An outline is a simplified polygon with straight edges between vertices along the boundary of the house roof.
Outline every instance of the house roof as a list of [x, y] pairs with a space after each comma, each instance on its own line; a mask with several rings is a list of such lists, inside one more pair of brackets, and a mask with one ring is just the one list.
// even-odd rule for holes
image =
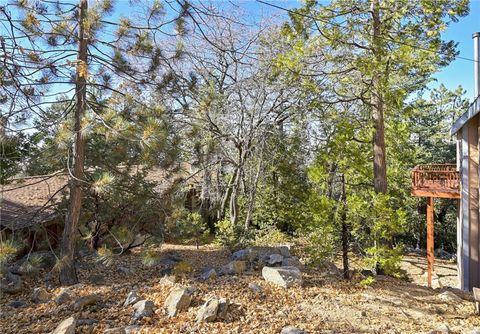
[[480, 96], [478, 96], [474, 102], [470, 105], [467, 111], [458, 118], [452, 127], [451, 131], [451, 135], [453, 135], [459, 131], [467, 122], [479, 113], [480, 113]]
[[48, 176], [39, 176], [20, 178], [15, 179], [10, 183], [1, 187], [0, 204], [0, 228], [7, 228], [11, 230], [17, 230], [40, 223], [51, 221], [59, 216], [56, 207], [62, 196], [62, 192], [66, 187], [68, 180], [65, 174], [56, 173]]
[[[7, 228], [11, 230], [18, 230], [38, 224], [48, 222], [58, 218], [61, 214], [56, 209], [58, 204], [62, 198], [62, 195], [68, 192], [68, 176], [64, 173], [57, 172], [53, 174], [44, 176], [32, 176], [12, 179], [11, 183], [1, 186], [0, 201], [0, 229]], [[160, 168], [154, 168], [148, 171], [146, 176], [146, 180], [156, 183], [155, 191], [160, 194], [165, 191], [173, 184], [181, 180], [185, 181], [185, 185], [191, 185], [197, 183], [201, 180], [201, 173], [199, 173], [189, 164], [183, 164], [170, 171]], [[138, 166], [140, 170], [144, 166]], [[135, 168], [132, 172], [132, 174], [136, 172]]]

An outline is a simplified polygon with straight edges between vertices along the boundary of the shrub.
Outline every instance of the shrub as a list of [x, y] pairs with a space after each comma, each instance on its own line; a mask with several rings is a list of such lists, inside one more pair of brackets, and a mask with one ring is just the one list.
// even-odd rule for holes
[[259, 230], [255, 232], [254, 244], [258, 246], [275, 246], [280, 244], [284, 244], [289, 242], [291, 238], [287, 235], [274, 226], [269, 227], [271, 228], [266, 228]]
[[242, 225], [233, 225], [230, 220], [230, 219], [226, 218], [219, 221], [215, 224], [216, 231], [215, 238], [214, 242], [219, 245], [224, 246], [230, 249], [236, 249], [244, 247], [249, 244], [251, 239], [251, 235], [248, 230]]

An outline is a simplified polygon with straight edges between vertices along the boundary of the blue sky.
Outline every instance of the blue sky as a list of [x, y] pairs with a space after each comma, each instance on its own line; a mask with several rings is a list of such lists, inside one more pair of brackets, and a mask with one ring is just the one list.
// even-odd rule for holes
[[[473, 43], [472, 36], [473, 32], [480, 32], [480, 0], [472, 0], [470, 7], [470, 14], [466, 17], [463, 18], [457, 23], [452, 24], [444, 34], [445, 39], [453, 40], [459, 43], [458, 48], [460, 52], [460, 56], [472, 59], [473, 57]], [[473, 100], [474, 90], [474, 76], [473, 72], [474, 66], [473, 62], [460, 59], [457, 59], [435, 76], [437, 77], [438, 83], [442, 83], [448, 88], [453, 89], [460, 85], [466, 89], [469, 100]]]

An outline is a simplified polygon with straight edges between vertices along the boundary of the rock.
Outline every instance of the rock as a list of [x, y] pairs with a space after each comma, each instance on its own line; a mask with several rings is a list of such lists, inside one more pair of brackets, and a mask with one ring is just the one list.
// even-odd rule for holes
[[70, 292], [69, 294], [69, 289], [65, 288], [62, 288], [55, 298], [54, 300], [57, 305], [59, 305], [63, 304], [68, 301], [71, 297]]
[[302, 268], [303, 266], [303, 265], [300, 260], [296, 257], [290, 257], [288, 258], [284, 258], [282, 261], [281, 265], [282, 267], [287, 266], [291, 266], [299, 268]]
[[118, 327], [116, 328], [107, 329], [102, 333], [107, 334], [126, 334], [126, 332], [124, 327]]
[[80, 319], [78, 320], [77, 321], [77, 326], [91, 326], [99, 323], [99, 321], [95, 319]]
[[245, 261], [231, 261], [231, 262], [227, 264], [220, 269], [220, 273], [223, 274], [231, 275], [240, 274], [246, 271], [247, 267], [247, 262]]
[[23, 282], [20, 276], [13, 274], [10, 271], [0, 272], [0, 293], [7, 293], [12, 294], [19, 293], [23, 291]]
[[277, 247], [279, 251], [280, 255], [281, 255], [285, 258], [291, 257], [290, 251], [290, 247], [286, 245], [282, 245], [282, 246]]
[[207, 281], [211, 279], [213, 279], [217, 277], [217, 273], [214, 268], [205, 268], [201, 273], [199, 279], [199, 280], [203, 281]]
[[138, 320], [144, 317], [149, 317], [153, 315], [154, 313], [154, 305], [153, 301], [147, 300], [141, 300], [134, 304], [133, 307], [135, 311], [134, 312], [133, 318], [134, 320]]
[[165, 268], [161, 270], [160, 271], [160, 276], [165, 276], [172, 275], [173, 273], [173, 267], [168, 267], [170, 268]]
[[362, 271], [360, 272], [362, 276], [366, 278], [369, 277], [374, 277], [376, 276], [374, 272], [372, 270], [368, 269], [362, 269], [364, 270], [360, 270]]
[[462, 302], [463, 300], [462, 298], [451, 291], [448, 291], [448, 290], [444, 292], [440, 294], [439, 293], [439, 298], [447, 302]]
[[[338, 268], [334, 263], [329, 261], [324, 261], [320, 266], [320, 270], [321, 268], [324, 272], [325, 270], [325, 274], [330, 275], [337, 276], [342, 274], [344, 272]], [[351, 276], [352, 278], [354, 274], [352, 270], [352, 276]]]
[[230, 306], [229, 300], [225, 298], [221, 298], [220, 300], [219, 298], [219, 305], [217, 314], [217, 318], [221, 319], [225, 319], [227, 315], [229, 304]]
[[301, 285], [302, 281], [301, 274], [299, 269], [295, 267], [266, 267], [268, 266], [262, 268], [262, 274], [263, 278], [267, 281], [275, 284], [282, 287], [286, 288], [290, 287], [294, 285]]
[[141, 330], [140, 326], [134, 325], [130, 325], [125, 327], [120, 327], [108, 329], [107, 328], [104, 332], [104, 334], [132, 334], [137, 333]]
[[160, 280], [159, 284], [163, 286], [175, 285], [177, 279], [175, 275], [164, 275]]
[[283, 328], [282, 329], [280, 333], [281, 334], [308, 334], [305, 331], [295, 327], [291, 326], [288, 326]]
[[168, 269], [172, 269], [178, 262], [168, 258], [163, 258], [158, 261], [158, 264]]
[[42, 269], [52, 269], [56, 262], [56, 258], [54, 254], [50, 251], [37, 251], [26, 255], [21, 259], [17, 261], [10, 267], [10, 271], [15, 274], [22, 275], [30, 275], [38, 273]]
[[62, 321], [51, 334], [75, 334], [76, 325], [76, 321], [74, 317], [70, 317]]
[[167, 258], [173, 261], [179, 263], [177, 262], [182, 262], [183, 260], [182, 258], [178, 253], [174, 252], [170, 252], [166, 254], [166, 258]]
[[136, 303], [142, 299], [138, 296], [138, 295], [136, 291], [133, 291], [129, 292], [123, 305], [124, 307], [135, 304]]
[[480, 334], [480, 328], [476, 328], [472, 329], [470, 333], [468, 334]]
[[78, 298], [75, 302], [73, 307], [75, 311], [79, 311], [83, 310], [84, 307], [88, 306], [93, 305], [101, 301], [101, 297], [95, 294], [91, 294], [93, 295], [89, 295]]
[[271, 254], [268, 258], [266, 262], [270, 265], [281, 265], [282, 262], [284, 258], [282, 255], [278, 254]]
[[141, 327], [137, 325], [129, 325], [124, 328], [125, 330], [125, 334], [130, 334], [139, 333], [141, 329]]
[[474, 287], [473, 288], [473, 296], [474, 294], [475, 307], [477, 315], [480, 315], [480, 288]]
[[123, 266], [119, 266], [117, 270], [117, 272], [127, 275], [129, 275], [133, 273], [133, 272], [130, 268]]
[[205, 303], [199, 310], [197, 314], [196, 321], [199, 322], [212, 322], [217, 318], [217, 314], [219, 306], [219, 302], [218, 298], [214, 297], [209, 299], [205, 302]]
[[239, 250], [233, 253], [231, 257], [232, 261], [245, 261], [249, 260], [249, 250], [247, 249], [241, 249], [243, 250]]
[[445, 334], [449, 334], [450, 333], [450, 329], [447, 324], [443, 324], [439, 326], [437, 330], [437, 333]]
[[93, 274], [95, 275], [91, 275], [88, 279], [90, 283], [97, 285], [101, 285], [105, 284], [105, 280], [104, 276], [103, 276], [99, 274]]
[[26, 302], [17, 300], [15, 301], [13, 301], [8, 304], [9, 307], [16, 308], [23, 308], [27, 306]]
[[52, 294], [48, 292], [45, 288], [41, 287], [38, 287], [33, 290], [32, 296], [31, 300], [35, 303], [45, 303], [51, 300], [52, 298]]
[[167, 308], [167, 312], [170, 317], [174, 317], [180, 312], [186, 310], [190, 305], [192, 298], [192, 289], [186, 288], [174, 288], [170, 293], [165, 301], [165, 307]]
[[251, 282], [248, 286], [250, 290], [256, 294], [263, 294], [263, 288], [259, 285], [257, 283]]

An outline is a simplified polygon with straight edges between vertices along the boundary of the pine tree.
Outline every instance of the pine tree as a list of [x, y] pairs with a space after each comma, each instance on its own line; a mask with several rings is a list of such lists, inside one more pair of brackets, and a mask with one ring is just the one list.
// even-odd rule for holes
[[[25, 116], [33, 115], [40, 120], [47, 114], [46, 107], [56, 103], [70, 103], [63, 113], [65, 119], [74, 109], [73, 126], [71, 131], [69, 155], [67, 166], [70, 176], [70, 193], [69, 204], [62, 241], [62, 267], [60, 271], [60, 282], [69, 286], [77, 282], [75, 270], [75, 244], [83, 194], [86, 137], [90, 126], [87, 111], [106, 126], [120, 132], [124, 129], [115, 129], [115, 125], [109, 124], [102, 111], [112, 108], [108, 99], [115, 94], [141, 105], [145, 104], [140, 96], [131, 96], [125, 89], [125, 85], [131, 82], [150, 90], [154, 90], [160, 68], [182, 54], [178, 50], [164, 51], [158, 43], [159, 36], [175, 36], [180, 39], [185, 31], [185, 20], [189, 7], [186, 2], [178, 2], [174, 9], [176, 16], [173, 20], [166, 19], [165, 10], [160, 2], [156, 1], [149, 4], [131, 4], [142, 10], [134, 12], [144, 13], [143, 18], [129, 15], [118, 18], [118, 22], [109, 21], [107, 17], [117, 14], [110, 0], [95, 1], [92, 7], [86, 0], [75, 3], [56, 1], [43, 2], [23, 0], [8, 3], [1, 8], [1, 20], [7, 28], [5, 34], [8, 39], [2, 37], [2, 47], [6, 55], [3, 60], [8, 68], [14, 68], [17, 72], [6, 75], [7, 79], [16, 78], [2, 93], [9, 101], [9, 122], [15, 121], [17, 128], [32, 126], [32, 121]], [[102, 89], [108, 96], [103, 104], [95, 100], [94, 89]], [[134, 22], [145, 22], [145, 25], [138, 25]], [[176, 32], [166, 33], [164, 29], [172, 30]]]

